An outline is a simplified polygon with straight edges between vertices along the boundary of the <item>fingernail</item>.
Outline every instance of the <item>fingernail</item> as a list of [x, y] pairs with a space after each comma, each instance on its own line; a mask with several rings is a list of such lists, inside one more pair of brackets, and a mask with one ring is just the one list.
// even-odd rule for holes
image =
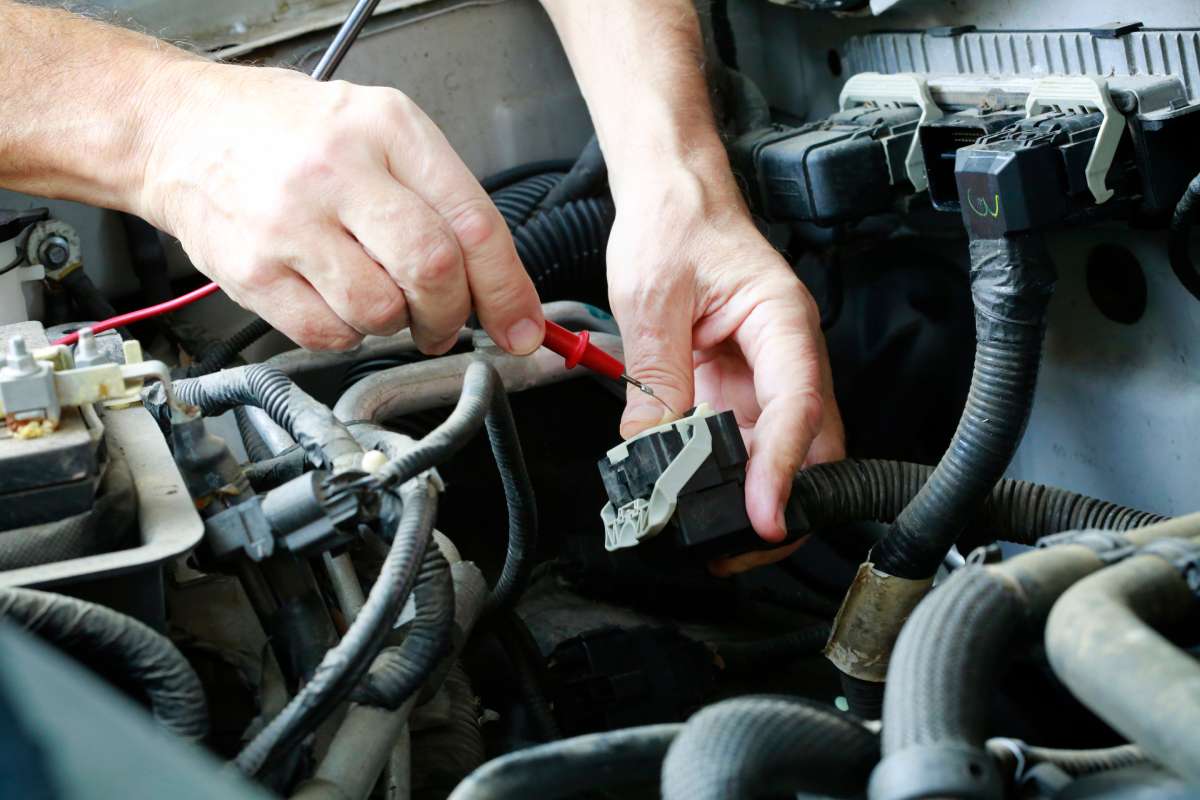
[[533, 320], [527, 318], [518, 321], [508, 328], [506, 332], [510, 351], [519, 355], [525, 355], [531, 353], [541, 344], [542, 336], [541, 326]]
[[664, 423], [672, 418], [672, 414], [656, 404], [640, 404], [627, 409], [623, 417], [620, 428], [622, 436], [627, 438], [638, 433], [647, 428]]

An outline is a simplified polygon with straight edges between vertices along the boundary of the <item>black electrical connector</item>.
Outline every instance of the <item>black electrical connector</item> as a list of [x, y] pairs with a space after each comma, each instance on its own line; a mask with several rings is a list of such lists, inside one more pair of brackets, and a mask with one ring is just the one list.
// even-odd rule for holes
[[955, 173], [957, 150], [975, 144], [979, 139], [1007, 128], [1025, 117], [1024, 111], [977, 109], [970, 109], [962, 112], [947, 114], [920, 127], [918, 136], [928, 181], [928, 189], [931, 203], [938, 211], [959, 211], [961, 207]]
[[922, 112], [915, 106], [881, 107], [865, 106], [835, 113], [827, 119], [797, 127], [777, 126], [743, 135], [731, 145], [731, 160], [755, 213], [772, 222], [805, 221], [827, 226], [891, 210], [899, 197], [914, 190], [907, 176], [905, 161]]
[[[1104, 118], [1102, 112], [1082, 113], [1051, 112], [1032, 116], [956, 152], [955, 173], [964, 221], [973, 238], [996, 238], [1015, 233], [1042, 229], [1097, 206], [1088, 185], [1086, 170]], [[1107, 184], [1122, 196], [1129, 196], [1138, 190], [1128, 139], [1124, 137], [1108, 173]]]
[[[677, 556], [683, 551], [687, 556], [706, 560], [780, 546], [763, 540], [751, 528], [744, 501], [747, 452], [733, 412], [714, 413], [701, 411], [649, 431], [609, 451], [598, 465], [610, 502], [602, 514], [606, 524], [606, 546], [612, 551], [636, 545], [649, 555]], [[809, 528], [799, 508], [789, 505], [785, 517], [790, 541]]]

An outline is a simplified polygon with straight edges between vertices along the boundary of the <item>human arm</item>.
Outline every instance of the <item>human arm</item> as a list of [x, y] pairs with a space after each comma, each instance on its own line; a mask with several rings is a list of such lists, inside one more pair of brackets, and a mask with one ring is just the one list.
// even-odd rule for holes
[[502, 347], [523, 354], [541, 342], [543, 319], [536, 292], [518, 260], [506, 227], [482, 189], [436, 127], [406, 96], [392, 89], [317, 82], [295, 71], [214, 63], [152, 38], [60, 11], [0, 0], [0, 28], [6, 32], [0, 67], [0, 186], [39, 195], [76, 200], [136, 214], [179, 239], [195, 265], [238, 301], [305, 346], [332, 350], [352, 346], [365, 334], [388, 334], [410, 326], [421, 349], [434, 353], [447, 351], [473, 306], [485, 328]]

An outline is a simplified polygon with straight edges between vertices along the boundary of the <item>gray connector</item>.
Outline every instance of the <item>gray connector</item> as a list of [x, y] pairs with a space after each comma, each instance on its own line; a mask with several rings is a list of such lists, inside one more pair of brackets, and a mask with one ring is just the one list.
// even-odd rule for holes
[[54, 381], [53, 369], [49, 364], [36, 360], [28, 350], [23, 336], [14, 336], [9, 339], [5, 365], [0, 371], [0, 402], [3, 406], [10, 427], [16, 429], [27, 423], [44, 420], [54, 426], [58, 425], [61, 415], [61, 407]]

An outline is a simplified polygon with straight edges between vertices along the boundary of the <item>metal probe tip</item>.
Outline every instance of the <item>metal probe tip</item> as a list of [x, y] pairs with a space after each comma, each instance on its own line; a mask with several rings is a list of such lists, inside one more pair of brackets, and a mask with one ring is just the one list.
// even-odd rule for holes
[[675, 417], [679, 417], [678, 413], [648, 386], [627, 374], [621, 374], [621, 380], [633, 386], [642, 392], [652, 397], [662, 404]]

